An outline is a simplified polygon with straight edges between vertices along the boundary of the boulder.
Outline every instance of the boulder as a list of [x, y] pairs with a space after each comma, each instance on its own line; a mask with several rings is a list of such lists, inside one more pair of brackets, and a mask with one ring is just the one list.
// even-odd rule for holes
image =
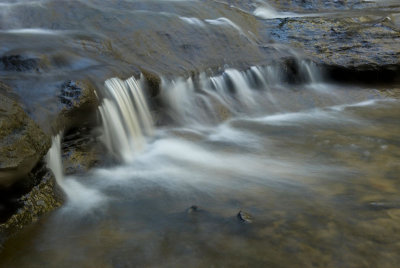
[[56, 121], [57, 121], [56, 132], [63, 130], [67, 131], [69, 130], [89, 123], [93, 123], [96, 119], [96, 113], [98, 105], [98, 99], [95, 93], [95, 87], [89, 80], [80, 80], [76, 81], [72, 80], [67, 80], [61, 84], [58, 96], [61, 107], [60, 113], [58, 115]]
[[47, 152], [51, 144], [49, 136], [45, 135], [43, 131], [36, 125], [17, 102], [7, 95], [6, 95], [9, 90], [4, 84], [0, 84], [0, 187], [8, 187], [27, 175], [32, 169]]
[[0, 221], [0, 249], [5, 240], [13, 234], [24, 227], [38, 220], [39, 217], [53, 210], [62, 204], [64, 196], [56, 183], [53, 174], [41, 165], [38, 169], [46, 172], [38, 174], [34, 170], [27, 178], [34, 177], [39, 180], [39, 183], [21, 196], [14, 198], [14, 202], [18, 209], [12, 212], [5, 221]]

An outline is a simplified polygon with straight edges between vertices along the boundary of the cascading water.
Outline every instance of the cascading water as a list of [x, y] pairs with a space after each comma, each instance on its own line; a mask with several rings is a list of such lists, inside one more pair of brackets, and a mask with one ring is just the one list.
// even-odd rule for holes
[[[250, 248], [251, 252], [241, 254], [232, 267], [244, 258], [247, 264], [254, 260], [264, 261], [265, 246], [278, 248], [284, 237], [297, 236], [301, 239], [314, 239], [314, 228], [295, 232], [306, 221], [321, 227], [323, 231], [334, 219], [346, 226], [350, 215], [354, 215], [354, 204], [358, 199], [348, 201], [348, 191], [354, 191], [363, 198], [364, 187], [369, 187], [364, 174], [380, 175], [370, 163], [384, 160], [393, 145], [389, 143], [400, 133], [397, 125], [388, 125], [395, 130], [386, 137], [379, 132], [375, 138], [373, 132], [384, 128], [388, 121], [365, 117], [372, 111], [377, 111], [377, 119], [389, 104], [394, 113], [389, 115], [397, 118], [395, 102], [382, 104], [378, 99], [369, 100], [370, 94], [324, 83], [318, 70], [308, 61], [298, 61], [295, 83], [283, 66], [254, 66], [244, 71], [228, 68], [219, 75], [208, 76], [204, 73], [190, 78], [162, 79], [161, 90], [157, 99], [164, 112], [159, 116], [167, 116], [166, 124], [154, 129], [146, 99], [142, 82], [131, 78], [125, 81], [115, 78], [106, 81], [104, 92], [98, 92], [104, 98], [100, 109], [104, 134], [104, 141], [111, 153], [121, 157], [123, 161], [118, 166], [97, 168], [79, 177], [63, 176], [60, 144], [62, 135], [55, 136], [47, 158], [49, 166], [67, 197], [67, 201], [59, 211], [50, 217], [43, 236], [36, 240], [41, 247], [30, 249], [29, 254], [40, 255], [47, 261], [50, 256], [65, 252], [67, 257], [59, 257], [69, 266], [93, 266], [93, 260], [114, 265], [157, 266], [166, 257], [174, 260], [170, 267], [186, 267], [188, 259], [181, 260], [184, 253], [197, 266], [211, 266], [220, 261], [221, 256], [208, 253], [223, 241], [223, 246], [218, 247], [231, 254], [223, 259], [228, 264], [232, 255]], [[239, 221], [236, 215], [240, 209], [251, 212], [255, 219], [251, 228]], [[50, 267], [58, 267], [60, 258], [51, 259]], [[361, 222], [365, 222], [364, 210], [359, 216]], [[342, 182], [355, 182], [349, 187]], [[328, 237], [328, 246], [335, 241]], [[78, 257], [70, 262], [70, 255]], [[277, 258], [276, 263], [281, 263], [283, 259]], [[337, 200], [345, 194], [345, 200]], [[347, 207], [343, 202], [353, 203]], [[281, 250], [286, 253], [286, 245]], [[376, 161], [371, 155], [378, 156]]]
[[104, 202], [106, 199], [100, 192], [95, 189], [86, 186], [77, 180], [73, 177], [65, 177], [64, 172], [62, 160], [62, 151], [61, 147], [62, 133], [60, 133], [52, 138], [52, 145], [50, 149], [47, 154], [46, 158], [47, 166], [53, 173], [57, 183], [66, 195], [67, 200], [67, 204], [63, 209], [68, 211], [69, 210], [80, 211], [80, 213], [84, 213], [89, 212], [96, 207]]
[[132, 158], [133, 153], [142, 150], [145, 143], [145, 136], [150, 136], [153, 132], [153, 123], [146, 100], [143, 93], [141, 82], [132, 77], [124, 81], [117, 78], [108, 79], [105, 83], [105, 97], [102, 104], [99, 108], [103, 124], [104, 136], [104, 141], [110, 152], [120, 156], [126, 161]]
[[47, 166], [53, 173], [56, 179], [57, 184], [61, 187], [63, 188], [64, 184], [64, 180], [63, 167], [61, 155], [61, 139], [62, 133], [61, 133], [53, 137], [52, 138], [52, 145], [47, 154], [46, 158]]
[[[212, 123], [217, 123], [226, 118], [232, 116], [282, 112], [295, 109], [291, 104], [286, 106], [285, 101], [287, 88], [282, 85], [287, 84], [284, 72], [281, 66], [254, 66], [245, 71], [240, 71], [230, 68], [226, 69], [221, 75], [208, 77], [203, 73], [194, 78], [170, 80], [163, 79], [163, 85], [162, 98], [168, 108], [169, 117], [175, 120], [178, 124], [183, 124], [200, 125]], [[298, 61], [300, 79], [307, 85], [312, 86], [320, 81], [321, 75], [311, 62], [303, 60]]]
[[[400, 179], [400, 120], [400, 90], [395, 78], [398, 68], [399, 0], [363, 1], [193, 0], [74, 0], [0, 0], [0, 94], [15, 100], [48, 133], [55, 123], [62, 128], [59, 115], [67, 118], [65, 133], [54, 137], [46, 160], [65, 196], [64, 204], [2, 243], [4, 228], [17, 229], [51, 207], [46, 197], [53, 194], [50, 181], [44, 180], [28, 194], [20, 197], [20, 190], [38, 181], [45, 170], [38, 167], [15, 187], [1, 189], [0, 210], [10, 202], [24, 205], [5, 223], [0, 223], [0, 267], [24, 268], [29, 267], [361, 267], [398, 267], [400, 262]], [[15, 123], [23, 117], [22, 110], [8, 118], [8, 107], [0, 107], [0, 154], [6, 153], [14, 161], [13, 142], [22, 144], [34, 142], [33, 135], [40, 133], [27, 121]], [[75, 80], [73, 107], [59, 105], [59, 89]], [[376, 81], [376, 85], [335, 84], [325, 79], [319, 64], [327, 68], [326, 78], [357, 82]], [[17, 150], [16, 154], [26, 153], [26, 162], [16, 163], [23, 168], [39, 156], [37, 152]], [[146, 79], [125, 77], [132, 70], [149, 70]], [[90, 88], [103, 83], [96, 91], [101, 106], [93, 111], [94, 97]], [[94, 115], [80, 116], [89, 112], [98, 114], [98, 121], [92, 120]], [[345, 68], [351, 68], [351, 73], [339, 78]], [[101, 127], [91, 130], [96, 122], [101, 122]], [[121, 74], [120, 78], [110, 78], [109, 74]], [[319, 63], [314, 65], [308, 56]]]

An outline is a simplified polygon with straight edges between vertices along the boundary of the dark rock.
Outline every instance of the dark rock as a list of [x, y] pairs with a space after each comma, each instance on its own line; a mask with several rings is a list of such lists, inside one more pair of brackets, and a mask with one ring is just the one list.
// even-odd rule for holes
[[73, 81], [69, 80], [64, 82], [61, 86], [60, 91], [59, 98], [62, 108], [60, 115], [58, 117], [58, 126], [55, 127], [58, 131], [63, 130], [69, 131], [69, 129], [76, 128], [89, 123], [93, 124], [96, 120], [96, 112], [99, 104], [98, 99], [95, 93], [95, 86], [91, 82], [86, 80], [78, 81]]
[[18, 72], [31, 71], [39, 71], [39, 59], [25, 58], [20, 55], [11, 55], [9, 56], [3, 56], [0, 60], [5, 71], [14, 71]]
[[3, 85], [0, 85], [0, 188], [8, 187], [20, 179], [26, 176], [39, 161], [47, 152], [50, 147], [50, 137], [44, 134], [42, 130], [33, 122], [16, 101], [2, 94], [2, 93], [10, 90]]
[[354, 67], [348, 67], [337, 65], [323, 65], [321, 66], [325, 73], [328, 79], [338, 82], [345, 83], [368, 84], [378, 84], [383, 85], [396, 83], [400, 81], [400, 65], [369, 65]]
[[161, 87], [161, 78], [156, 74], [152, 72], [142, 69], [141, 71], [147, 83], [148, 90], [151, 97], [155, 97], [158, 95], [159, 95]]
[[88, 81], [73, 81], [69, 80], [64, 82], [61, 86], [60, 94], [59, 97], [60, 101], [64, 106], [64, 112], [66, 113], [75, 112], [72, 110], [79, 109], [83, 109], [87, 108], [86, 106], [93, 108], [93, 105], [97, 107], [98, 103], [97, 98], [95, 94], [95, 89], [93, 85]]
[[18, 197], [14, 197], [14, 203], [17, 204], [18, 208], [12, 215], [8, 217], [6, 221], [0, 221], [0, 245], [11, 235], [20, 230], [24, 227], [38, 220], [38, 218], [60, 206], [64, 198], [61, 190], [59, 189], [51, 172], [44, 168], [39, 168], [44, 174], [41, 173], [37, 174], [33, 173], [29, 176], [35, 176], [40, 182], [26, 193]]
[[199, 211], [198, 206], [194, 205], [192, 205], [187, 211], [189, 214], [198, 212]]
[[238, 218], [240, 222], [247, 223], [252, 223], [253, 221], [253, 217], [248, 213], [241, 210], [241, 211], [238, 212], [237, 217]]
[[82, 94], [82, 90], [81, 88], [77, 86], [76, 82], [72, 81], [65, 81], [61, 87], [60, 99], [61, 103], [62, 103], [69, 109], [80, 103], [80, 98]]

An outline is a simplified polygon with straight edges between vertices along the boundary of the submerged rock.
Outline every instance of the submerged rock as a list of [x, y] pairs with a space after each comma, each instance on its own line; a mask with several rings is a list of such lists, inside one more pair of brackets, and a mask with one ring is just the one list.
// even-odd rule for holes
[[0, 83], [0, 187], [8, 187], [28, 174], [32, 169], [46, 153], [50, 146], [50, 139], [31, 119], [17, 102], [4, 94], [8, 88], [4, 85]]
[[247, 223], [253, 223], [253, 217], [248, 213], [241, 210], [241, 211], [238, 212], [237, 217], [238, 218], [240, 222]]
[[39, 71], [39, 61], [38, 59], [30, 58], [26, 58], [20, 55], [11, 55], [7, 56], [4, 56], [0, 58], [0, 62], [3, 70], [8, 71], [24, 72], [25, 71]]
[[189, 214], [198, 212], [199, 210], [197, 205], [192, 205], [187, 211]]
[[70, 80], [64, 82], [61, 86], [60, 94], [59, 96], [60, 102], [64, 105], [63, 112], [64, 114], [68, 114], [70, 116], [82, 111], [82, 110], [95, 108], [98, 106], [98, 102], [97, 98], [95, 94], [95, 90], [94, 85], [87, 81], [74, 81]]

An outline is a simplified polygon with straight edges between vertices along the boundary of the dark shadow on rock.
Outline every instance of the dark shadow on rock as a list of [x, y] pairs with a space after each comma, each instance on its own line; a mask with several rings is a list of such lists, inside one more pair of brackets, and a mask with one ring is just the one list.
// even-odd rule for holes
[[361, 66], [353, 68], [349, 67], [334, 65], [322, 65], [321, 68], [325, 70], [326, 78], [334, 82], [355, 84], [360, 85], [388, 85], [400, 82], [400, 64], [398, 65], [387, 65], [377, 66], [371, 65]]
[[4, 56], [0, 58], [1, 66], [0, 64], [2, 70], [7, 71], [23, 72], [30, 71], [39, 71], [39, 60], [34, 58], [27, 58], [20, 55], [11, 55], [7, 56]]

